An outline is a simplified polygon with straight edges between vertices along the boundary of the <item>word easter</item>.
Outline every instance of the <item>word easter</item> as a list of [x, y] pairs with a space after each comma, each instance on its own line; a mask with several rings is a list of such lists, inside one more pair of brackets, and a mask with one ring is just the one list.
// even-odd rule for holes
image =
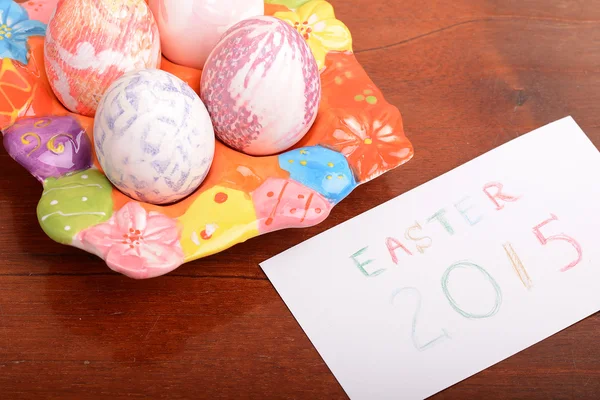
[[[564, 272], [577, 265], [582, 260], [582, 250], [580, 244], [573, 238], [565, 234], [554, 235], [546, 238], [541, 229], [546, 225], [559, 219], [556, 215], [550, 213], [550, 217], [533, 228], [533, 233], [543, 246], [549, 242], [558, 240], [565, 241], [573, 246], [577, 254], [577, 258], [560, 270]], [[498, 182], [492, 182], [485, 185], [482, 190], [484, 195], [488, 198], [491, 204], [497, 212], [502, 211], [506, 203], [517, 201], [522, 197], [505, 193], [503, 184]], [[423, 254], [434, 244], [431, 236], [424, 236], [416, 231], [423, 231], [423, 226], [418, 221], [404, 231], [404, 236], [407, 241], [415, 242], [415, 248], [418, 253]], [[386, 271], [388, 268], [380, 268], [369, 272], [366, 267], [374, 262], [374, 259], [363, 259], [367, 254], [369, 246], [365, 246], [350, 256], [359, 270], [367, 277], [375, 277]], [[392, 262], [396, 265], [400, 264], [398, 252], [412, 257], [415, 253], [404, 242], [395, 237], [386, 237], [385, 243]], [[509, 260], [525, 287], [531, 288], [531, 281], [520, 259], [508, 241], [503, 245]], [[483, 221], [483, 215], [479, 214], [469, 214], [473, 207], [467, 205], [469, 197], [466, 197], [454, 204], [454, 208], [464, 219], [469, 226], [473, 226]], [[426, 223], [439, 223], [450, 236], [455, 235], [455, 230], [448, 218], [446, 209], [442, 208], [426, 219]]]

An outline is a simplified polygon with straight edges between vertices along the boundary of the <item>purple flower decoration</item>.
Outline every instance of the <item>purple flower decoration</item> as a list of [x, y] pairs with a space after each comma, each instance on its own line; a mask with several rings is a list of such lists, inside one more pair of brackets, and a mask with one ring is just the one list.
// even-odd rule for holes
[[30, 20], [26, 10], [12, 0], [0, 0], [0, 58], [10, 58], [18, 61], [24, 64], [28, 62], [27, 56], [28, 52], [27, 39], [31, 36], [45, 36], [46, 28], [46, 24], [36, 20]]

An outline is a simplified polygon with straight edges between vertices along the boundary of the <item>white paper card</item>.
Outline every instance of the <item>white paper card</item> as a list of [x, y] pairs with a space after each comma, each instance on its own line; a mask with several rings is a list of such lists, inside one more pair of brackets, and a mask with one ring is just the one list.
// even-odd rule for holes
[[570, 116], [520, 137], [460, 167], [311, 239], [261, 264], [264, 271], [351, 399], [420, 399], [430, 396], [532, 345], [600, 310], [600, 250], [598, 230], [600, 226], [600, 154]]

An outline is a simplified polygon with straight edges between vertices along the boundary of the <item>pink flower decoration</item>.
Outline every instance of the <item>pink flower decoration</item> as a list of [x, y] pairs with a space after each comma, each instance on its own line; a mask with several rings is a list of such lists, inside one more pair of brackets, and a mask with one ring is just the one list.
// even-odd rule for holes
[[136, 202], [130, 202], [113, 215], [107, 222], [97, 225], [80, 232], [78, 238], [85, 250], [94, 253], [103, 258], [111, 269], [134, 279], [143, 279], [156, 277], [167, 273], [179, 267], [184, 262], [184, 255], [179, 242], [180, 231], [175, 220], [156, 212], [148, 212]]

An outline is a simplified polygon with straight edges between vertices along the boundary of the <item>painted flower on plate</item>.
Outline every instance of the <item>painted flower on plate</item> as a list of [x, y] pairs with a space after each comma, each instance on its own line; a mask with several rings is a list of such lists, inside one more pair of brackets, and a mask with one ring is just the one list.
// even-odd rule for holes
[[39, 21], [30, 19], [26, 10], [18, 4], [11, 0], [0, 0], [0, 58], [9, 58], [27, 65], [27, 55], [28, 51], [27, 40], [30, 36], [44, 36], [46, 31], [46, 25]]
[[81, 232], [78, 237], [83, 249], [94, 253], [103, 258], [109, 267], [115, 271], [135, 279], [144, 279], [163, 275], [179, 267], [184, 262], [184, 255], [179, 241], [180, 231], [175, 220], [156, 212], [148, 212], [136, 202], [129, 202], [118, 211], [106, 222], [92, 227]]
[[404, 163], [410, 159], [413, 153], [413, 148], [404, 134], [400, 113], [392, 106], [377, 110], [365, 110], [352, 114], [341, 109], [335, 110], [336, 117], [339, 121], [337, 128], [330, 134], [323, 137], [321, 145], [340, 152], [345, 156], [354, 172], [358, 182], [363, 183], [373, 179], [387, 171]]
[[306, 3], [294, 11], [284, 12], [277, 12], [274, 16], [287, 22], [293, 26], [306, 40], [317, 62], [319, 69], [324, 68], [326, 55], [330, 51], [348, 51], [352, 49], [352, 40], [351, 35], [347, 27], [340, 21], [335, 18], [333, 7], [326, 0], [314, 0]]

